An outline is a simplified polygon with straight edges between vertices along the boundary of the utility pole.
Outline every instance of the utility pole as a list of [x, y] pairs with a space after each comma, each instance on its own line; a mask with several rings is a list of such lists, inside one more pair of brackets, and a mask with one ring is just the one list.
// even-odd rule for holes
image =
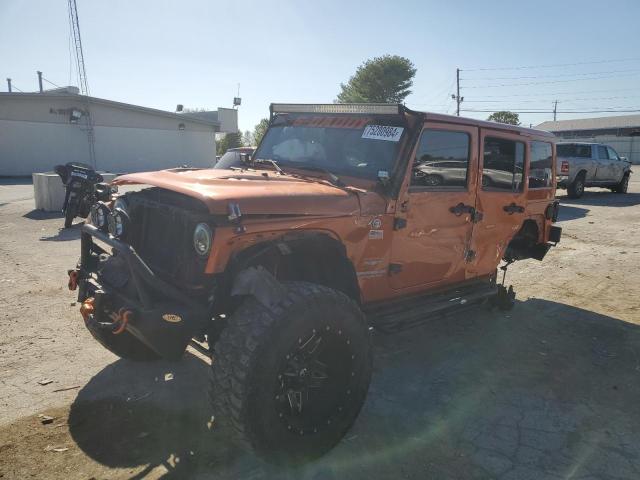
[[11, 93], [12, 91], [11, 78], [7, 78], [8, 92]]
[[39, 86], [39, 92], [42, 93], [43, 93], [43, 86], [42, 77], [42, 73], [41, 71], [37, 71]]
[[456, 70], [456, 94], [451, 95], [452, 99], [456, 100], [457, 107], [456, 111], [456, 115], [460, 117], [460, 105], [464, 99], [465, 98], [460, 96], [460, 70], [458, 67]]
[[557, 115], [557, 108], [558, 100], [556, 100], [554, 101], [553, 116], [553, 120], [556, 121]]

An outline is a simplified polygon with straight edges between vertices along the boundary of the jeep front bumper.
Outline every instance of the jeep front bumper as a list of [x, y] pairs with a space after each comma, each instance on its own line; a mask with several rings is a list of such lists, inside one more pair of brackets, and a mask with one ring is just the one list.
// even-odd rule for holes
[[[131, 246], [90, 225], [83, 225], [81, 231], [81, 257], [76, 270], [70, 271], [70, 288], [78, 284], [78, 299], [84, 306], [83, 316], [89, 329], [101, 328], [110, 329], [114, 335], [126, 330], [163, 357], [173, 359], [180, 357], [193, 336], [202, 331], [208, 320], [207, 308], [157, 276]], [[95, 242], [94, 238], [111, 247], [111, 255]], [[123, 322], [126, 311], [128, 317]]]

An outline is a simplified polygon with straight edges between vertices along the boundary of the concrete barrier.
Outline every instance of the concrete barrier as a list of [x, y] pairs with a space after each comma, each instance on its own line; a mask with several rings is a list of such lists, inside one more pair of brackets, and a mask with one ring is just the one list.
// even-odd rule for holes
[[[61, 211], [64, 202], [65, 192], [65, 188], [60, 177], [55, 173], [49, 172], [32, 174], [35, 202], [36, 209], [43, 210], [48, 212]], [[107, 173], [99, 172], [103, 177], [105, 182], [110, 182], [118, 175], [111, 173]]]

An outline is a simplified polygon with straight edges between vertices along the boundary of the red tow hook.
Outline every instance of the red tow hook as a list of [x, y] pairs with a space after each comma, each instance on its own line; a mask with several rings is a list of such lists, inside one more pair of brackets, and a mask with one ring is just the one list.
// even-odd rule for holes
[[120, 333], [124, 332], [134, 312], [127, 310], [124, 307], [119, 310], [117, 314], [114, 311], [111, 316], [114, 321], [114, 330], [111, 332], [115, 335], [122, 334]]
[[76, 270], [69, 270], [68, 273], [69, 278], [68, 282], [68, 286], [69, 290], [74, 291], [77, 289], [78, 283], [78, 271]]

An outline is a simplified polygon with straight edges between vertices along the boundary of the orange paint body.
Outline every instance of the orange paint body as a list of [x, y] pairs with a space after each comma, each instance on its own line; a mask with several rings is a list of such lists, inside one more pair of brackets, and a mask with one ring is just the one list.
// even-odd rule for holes
[[[222, 273], [232, 257], [249, 246], [279, 237], [293, 231], [315, 231], [327, 234], [342, 243], [358, 277], [362, 303], [366, 304], [433, 289], [475, 278], [493, 275], [510, 241], [528, 218], [538, 226], [538, 243], [546, 244], [552, 222], [544, 213], [555, 197], [555, 148], [552, 134], [540, 131], [437, 114], [426, 114], [414, 130], [440, 130], [465, 133], [469, 140], [468, 168], [465, 187], [446, 189], [411, 185], [412, 168], [419, 142], [412, 146], [406, 140], [398, 162], [407, 161], [403, 179], [395, 196], [387, 195], [376, 181], [341, 177], [346, 187], [336, 187], [320, 174], [314, 179], [307, 173], [285, 166], [285, 175], [269, 169], [251, 170], [194, 170], [182, 169], [132, 174], [119, 177], [115, 184], [147, 184], [179, 192], [198, 199], [205, 204], [212, 215], [227, 216], [229, 203], [239, 204], [242, 214], [242, 232], [229, 225], [216, 227], [212, 249], [206, 265], [206, 273]], [[494, 190], [483, 187], [483, 181], [489, 174], [484, 165], [484, 138], [488, 137], [520, 142], [524, 148], [523, 183], [522, 191]], [[549, 184], [543, 188], [530, 188], [527, 181], [530, 168], [531, 144], [534, 140], [552, 145], [552, 163]], [[472, 207], [483, 216], [475, 222], [472, 213], [453, 214], [451, 208], [461, 204]], [[506, 212], [505, 207], [512, 205], [524, 208], [521, 212]]]

